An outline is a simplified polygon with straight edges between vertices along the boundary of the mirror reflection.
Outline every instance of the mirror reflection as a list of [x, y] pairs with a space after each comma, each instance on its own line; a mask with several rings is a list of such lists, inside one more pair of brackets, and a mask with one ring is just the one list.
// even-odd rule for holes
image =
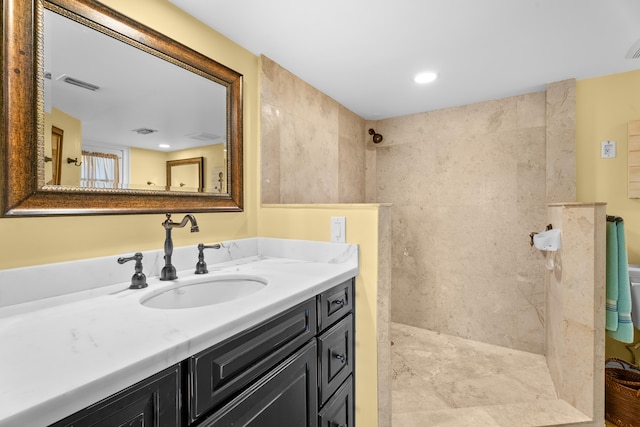
[[[45, 184], [87, 188], [220, 193], [227, 194], [227, 88], [208, 78], [138, 49], [50, 10], [44, 9], [44, 134]], [[201, 157], [200, 182], [169, 186], [168, 163]], [[64, 133], [64, 143], [57, 144], [54, 130]], [[57, 164], [46, 162], [47, 158], [58, 159]], [[66, 162], [68, 158], [78, 161]]]
[[60, 185], [61, 172], [62, 150], [64, 134], [63, 130], [52, 125], [50, 138], [47, 138], [47, 145], [45, 149], [51, 156], [44, 156], [45, 166], [45, 174], [48, 178], [46, 183], [49, 185]]
[[167, 188], [174, 191], [202, 191], [203, 185], [203, 176], [202, 171], [203, 157], [196, 157], [198, 158], [184, 159], [171, 161], [167, 161], [166, 166], [166, 176], [167, 174], [166, 184]]

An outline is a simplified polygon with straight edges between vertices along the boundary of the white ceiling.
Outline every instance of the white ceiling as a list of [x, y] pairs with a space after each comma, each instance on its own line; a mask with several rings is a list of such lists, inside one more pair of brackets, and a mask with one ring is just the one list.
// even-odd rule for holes
[[[640, 59], [625, 59], [634, 44], [640, 40], [640, 0], [326, 0], [313, 2], [302, 0], [247, 0], [225, 1], [199, 0], [169, 0], [176, 5], [255, 54], [263, 54], [364, 118], [373, 120], [399, 116], [543, 90], [548, 83], [571, 78], [581, 79], [640, 69]], [[436, 71], [440, 77], [430, 85], [418, 86], [413, 82], [414, 75], [422, 71]]]

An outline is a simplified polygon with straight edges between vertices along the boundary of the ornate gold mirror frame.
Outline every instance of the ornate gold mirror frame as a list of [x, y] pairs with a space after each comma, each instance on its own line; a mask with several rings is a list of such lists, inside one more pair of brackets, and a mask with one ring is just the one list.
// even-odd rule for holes
[[[195, 51], [92, 0], [3, 0], [2, 85], [2, 119], [0, 125], [3, 140], [0, 146], [0, 171], [1, 215], [6, 216], [31, 216], [146, 213], [157, 212], [185, 212], [243, 211], [243, 148], [242, 75]], [[227, 88], [227, 174], [229, 185], [228, 193], [178, 192], [117, 189], [96, 189], [43, 185], [44, 167], [43, 83], [44, 71], [42, 65], [42, 21], [44, 8], [52, 5], [78, 16], [110, 35], [155, 55], [208, 77]]]

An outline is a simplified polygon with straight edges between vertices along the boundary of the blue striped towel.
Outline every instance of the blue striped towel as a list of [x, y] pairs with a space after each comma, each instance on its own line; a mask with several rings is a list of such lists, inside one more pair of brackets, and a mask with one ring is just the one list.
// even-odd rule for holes
[[631, 292], [629, 278], [624, 222], [619, 218], [615, 221], [607, 221], [606, 288], [606, 330], [611, 337], [622, 342], [633, 343], [634, 331], [631, 315]]

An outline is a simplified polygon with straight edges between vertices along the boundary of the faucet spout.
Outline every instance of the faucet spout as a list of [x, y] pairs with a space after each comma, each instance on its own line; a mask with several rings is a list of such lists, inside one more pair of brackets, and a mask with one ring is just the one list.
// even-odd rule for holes
[[174, 228], [183, 228], [189, 221], [191, 224], [190, 232], [199, 232], [199, 227], [196, 220], [195, 216], [191, 214], [186, 214], [180, 223], [176, 223], [171, 220], [171, 214], [166, 214], [167, 219], [162, 223], [163, 227], [168, 230]]
[[185, 215], [180, 223], [173, 222], [171, 218], [171, 213], [166, 213], [166, 219], [162, 224], [165, 231], [164, 253], [165, 265], [161, 271], [160, 280], [166, 281], [167, 280], [173, 280], [177, 279], [177, 275], [175, 266], [173, 266], [171, 260], [173, 249], [172, 233], [171, 232], [173, 228], [183, 228], [189, 221], [191, 224], [190, 232], [198, 232], [199, 230], [195, 216], [191, 214]]

